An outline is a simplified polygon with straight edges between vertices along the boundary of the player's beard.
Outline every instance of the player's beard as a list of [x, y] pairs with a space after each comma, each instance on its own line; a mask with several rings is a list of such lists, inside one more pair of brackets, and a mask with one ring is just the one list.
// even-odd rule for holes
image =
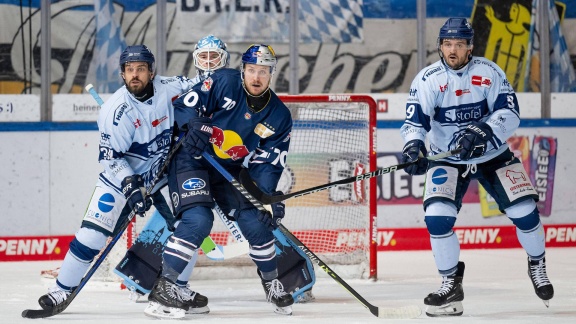
[[467, 51], [465, 55], [461, 56], [457, 54], [453, 54], [443, 55], [443, 59], [446, 65], [448, 65], [451, 69], [455, 70], [459, 70], [460, 69], [468, 63], [469, 55], [470, 55], [468, 51]]
[[139, 78], [134, 78], [129, 81], [130, 82], [125, 81], [125, 84], [129, 92], [135, 95], [139, 94], [143, 92], [146, 86], [146, 85], [143, 81], [138, 79]]

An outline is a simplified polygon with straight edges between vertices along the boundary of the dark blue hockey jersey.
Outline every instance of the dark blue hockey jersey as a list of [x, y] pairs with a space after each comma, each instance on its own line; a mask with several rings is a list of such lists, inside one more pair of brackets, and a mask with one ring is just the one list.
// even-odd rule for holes
[[213, 135], [210, 140], [213, 145], [209, 151], [218, 161], [225, 168], [241, 166], [246, 161], [252, 178], [261, 189], [269, 193], [274, 192], [285, 165], [290, 142], [290, 135], [292, 127], [292, 118], [289, 110], [271, 90], [270, 100], [264, 108], [257, 113], [247, 105], [247, 95], [243, 87], [240, 72], [236, 70], [227, 68], [219, 70], [184, 94], [173, 102], [175, 117], [175, 121], [182, 130], [190, 119], [199, 115], [212, 117]]

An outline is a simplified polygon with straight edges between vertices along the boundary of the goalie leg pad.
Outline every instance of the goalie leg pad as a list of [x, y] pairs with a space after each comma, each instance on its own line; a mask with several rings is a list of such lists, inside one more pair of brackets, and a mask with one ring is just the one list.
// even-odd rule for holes
[[278, 278], [282, 283], [286, 292], [292, 294], [294, 301], [302, 303], [311, 301], [315, 299], [311, 290], [315, 282], [315, 274], [313, 265], [311, 261], [301, 249], [293, 245], [279, 229], [273, 231], [276, 241], [275, 243], [278, 267]]
[[133, 289], [141, 294], [145, 294], [150, 292], [156, 279], [162, 268], [162, 255], [166, 241], [172, 233], [168, 230], [166, 222], [159, 212], [155, 211], [150, 218], [140, 233], [136, 241], [116, 267], [114, 273], [124, 279], [124, 283], [129, 289]]

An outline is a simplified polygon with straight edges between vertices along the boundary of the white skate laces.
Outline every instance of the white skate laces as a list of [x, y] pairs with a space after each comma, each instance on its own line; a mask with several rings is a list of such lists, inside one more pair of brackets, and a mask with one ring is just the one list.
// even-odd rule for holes
[[184, 301], [183, 294], [181, 287], [180, 287], [175, 284], [171, 284], [170, 283], [169, 288], [167, 291], [169, 296], [179, 301]]
[[441, 286], [434, 294], [441, 296], [448, 294], [450, 291], [454, 286], [454, 278], [447, 277], [443, 277], [442, 285]]
[[174, 287], [176, 288], [176, 292], [181, 300], [185, 301], [192, 300], [196, 294], [196, 292], [195, 292], [189, 288], [189, 285], [183, 286], [179, 286], [175, 285]]
[[[547, 276], [546, 271], [546, 265], [542, 258], [542, 260], [535, 261], [537, 260], [531, 260], [530, 265], [530, 275], [534, 284], [537, 288], [547, 285], [551, 284]], [[538, 262], [537, 265], [533, 263]]]
[[49, 289], [48, 296], [52, 301], [53, 305], [56, 306], [62, 303], [67, 299], [70, 294], [70, 292], [60, 289], [62, 288], [57, 287], [53, 287]]
[[279, 298], [287, 294], [284, 290], [283, 284], [277, 279], [265, 283], [267, 287], [266, 287], [268, 291], [267, 300], [272, 303], [272, 298], [277, 297], [275, 298]]

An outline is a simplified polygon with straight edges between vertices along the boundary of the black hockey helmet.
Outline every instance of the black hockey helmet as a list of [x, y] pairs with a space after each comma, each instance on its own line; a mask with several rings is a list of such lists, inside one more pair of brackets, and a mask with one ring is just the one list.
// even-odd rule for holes
[[443, 39], [451, 38], [452, 39], [463, 39], [467, 40], [467, 45], [473, 45], [474, 31], [470, 24], [466, 18], [449, 18], [440, 29], [438, 40], [438, 44], [441, 44]]
[[122, 73], [125, 69], [125, 64], [129, 62], [145, 62], [148, 64], [150, 72], [154, 72], [155, 68], [155, 60], [154, 56], [147, 46], [143, 45], [136, 45], [132, 46], [129, 46], [121, 53], [119, 63]]

